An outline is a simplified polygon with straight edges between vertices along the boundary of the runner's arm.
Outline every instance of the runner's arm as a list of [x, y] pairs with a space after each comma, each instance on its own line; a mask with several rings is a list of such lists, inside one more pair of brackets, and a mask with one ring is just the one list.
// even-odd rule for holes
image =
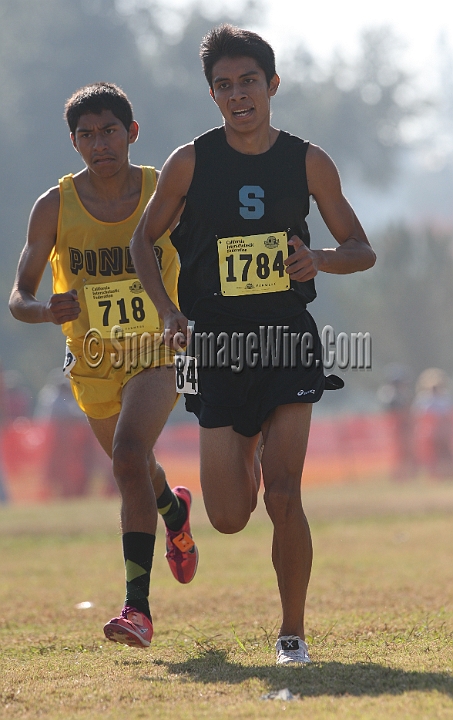
[[37, 200], [31, 212], [27, 234], [27, 240], [20, 257], [15, 280], [9, 301], [9, 307], [12, 314], [16, 319], [29, 323], [51, 322], [58, 325], [76, 319], [80, 312], [80, 308], [75, 292], [70, 292], [52, 295], [46, 303], [37, 300], [36, 295], [40, 283], [49, 257], [56, 240], [59, 208], [59, 188], [52, 188]]
[[131, 240], [130, 250], [136, 272], [146, 291], [164, 322], [164, 341], [169, 344], [176, 333], [180, 331], [186, 334], [188, 321], [171, 300], [166, 292], [153, 246], [156, 241], [173, 225], [184, 204], [186, 195], [192, 179], [195, 161], [195, 152], [193, 143], [177, 149], [168, 159], [162, 168], [156, 190], [149, 202]]
[[337, 274], [347, 274], [365, 270], [373, 266], [377, 258], [358, 219], [349, 203], [343, 194], [338, 170], [332, 160], [321, 148], [310, 144], [306, 158], [307, 179], [309, 192], [315, 200], [321, 215], [330, 232], [338, 243], [338, 247], [319, 250], [311, 250], [305, 246], [301, 240], [295, 236], [290, 240], [296, 251], [286, 261], [291, 279], [305, 281], [314, 277], [319, 271]]

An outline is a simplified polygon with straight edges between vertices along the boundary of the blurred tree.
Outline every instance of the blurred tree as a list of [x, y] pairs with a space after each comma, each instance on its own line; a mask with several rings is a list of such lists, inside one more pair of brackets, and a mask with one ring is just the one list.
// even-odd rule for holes
[[110, 79], [126, 87], [138, 74], [140, 83], [144, 81], [139, 54], [134, 39], [126, 24], [116, 15], [113, 0], [101, 0], [91, 3], [84, 0], [48, 0], [38, 3], [27, 0], [2, 0], [0, 30], [2, 103], [0, 112], [2, 165], [7, 171], [3, 198], [6, 214], [15, 217], [19, 208], [27, 210], [37, 194], [56, 182], [56, 173], [62, 173], [72, 167], [82, 167], [68, 141], [68, 132], [62, 120], [64, 100], [80, 85], [100, 79]]
[[443, 368], [448, 374], [453, 375], [453, 349], [451, 339], [453, 335], [453, 316], [449, 310], [453, 303], [453, 232], [431, 227], [418, 227], [401, 224], [389, 228], [371, 240], [378, 254], [378, 261], [372, 272], [366, 275], [358, 274], [349, 278], [338, 295], [340, 317], [347, 318], [346, 326], [338, 329], [349, 331], [360, 329], [371, 333], [373, 345], [373, 384], [383, 380], [380, 370], [389, 363], [394, 362], [409, 364], [417, 374], [426, 368], [434, 366]]
[[347, 173], [372, 186], [383, 188], [393, 181], [399, 166], [402, 150], [407, 147], [402, 137], [401, 126], [408, 118], [421, 113], [427, 105], [423, 99], [414, 100], [411, 91], [413, 80], [399, 65], [398, 57], [399, 43], [389, 28], [384, 27], [363, 32], [361, 43], [361, 51], [354, 63], [336, 55], [327, 69], [322, 69], [312, 56], [302, 48], [297, 49], [290, 65], [284, 71], [282, 84], [274, 110], [275, 120], [297, 134], [302, 134], [331, 154], [343, 174]]
[[408, 204], [416, 217], [425, 217], [436, 223], [453, 224], [453, 205], [452, 201], [453, 169], [453, 48], [445, 35], [441, 35], [437, 47], [438, 52], [436, 61], [430, 69], [433, 100], [430, 111], [423, 118], [423, 122], [414, 122], [408, 127], [414, 149], [411, 166], [408, 171], [406, 185], [408, 197]]

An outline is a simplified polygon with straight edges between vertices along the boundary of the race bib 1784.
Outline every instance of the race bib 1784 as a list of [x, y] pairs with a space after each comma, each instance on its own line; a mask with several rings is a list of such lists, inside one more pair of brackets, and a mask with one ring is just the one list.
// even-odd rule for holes
[[290, 279], [283, 261], [288, 257], [287, 232], [279, 232], [272, 234], [263, 234], [239, 237], [221, 238], [217, 240], [221, 289], [222, 295], [233, 296], [279, 292], [290, 289]]

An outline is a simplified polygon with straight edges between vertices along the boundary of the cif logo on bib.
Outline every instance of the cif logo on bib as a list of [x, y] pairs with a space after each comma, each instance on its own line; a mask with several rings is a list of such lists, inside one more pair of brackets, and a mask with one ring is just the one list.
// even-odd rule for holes
[[239, 192], [239, 199], [242, 206], [239, 210], [241, 216], [245, 219], [260, 219], [264, 214], [264, 202], [259, 198], [264, 198], [264, 191], [260, 186], [244, 185]]

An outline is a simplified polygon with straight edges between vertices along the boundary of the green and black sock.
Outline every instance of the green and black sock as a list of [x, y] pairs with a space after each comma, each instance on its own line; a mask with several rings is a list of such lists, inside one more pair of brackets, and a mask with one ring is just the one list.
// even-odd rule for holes
[[179, 499], [173, 492], [167, 483], [163, 492], [157, 500], [158, 513], [161, 514], [167, 527], [172, 531], [177, 531], [181, 529], [187, 518], [187, 508], [184, 502]]
[[126, 572], [126, 594], [125, 605], [135, 608], [151, 619], [148, 597], [149, 597], [150, 576], [153, 560], [155, 541], [155, 535], [141, 532], [128, 532], [123, 535], [123, 549]]

